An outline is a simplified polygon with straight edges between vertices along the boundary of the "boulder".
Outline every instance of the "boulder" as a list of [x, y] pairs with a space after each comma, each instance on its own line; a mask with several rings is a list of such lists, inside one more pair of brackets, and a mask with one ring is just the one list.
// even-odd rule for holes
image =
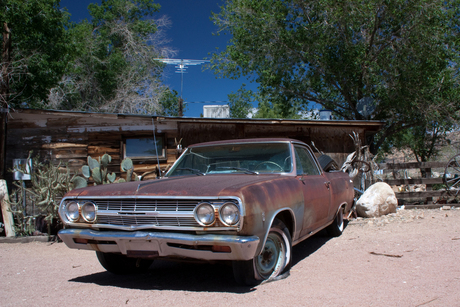
[[378, 182], [369, 187], [358, 200], [356, 204], [356, 209], [358, 216], [363, 217], [377, 217], [391, 213], [395, 213], [398, 203], [398, 201], [392, 188], [386, 183], [382, 182]]

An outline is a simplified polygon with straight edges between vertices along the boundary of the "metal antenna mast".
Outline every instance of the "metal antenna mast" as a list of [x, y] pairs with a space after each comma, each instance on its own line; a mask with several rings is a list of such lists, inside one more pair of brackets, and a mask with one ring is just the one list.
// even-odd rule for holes
[[194, 65], [201, 65], [201, 64], [209, 62], [208, 60], [201, 60], [179, 59], [163, 59], [158, 58], [154, 59], [157, 60], [167, 64], [172, 64], [177, 66], [175, 66], [176, 70], [175, 73], [180, 73], [181, 75], [181, 86], [179, 102], [179, 116], [182, 117], [183, 115], [183, 74], [186, 73], [187, 66]]

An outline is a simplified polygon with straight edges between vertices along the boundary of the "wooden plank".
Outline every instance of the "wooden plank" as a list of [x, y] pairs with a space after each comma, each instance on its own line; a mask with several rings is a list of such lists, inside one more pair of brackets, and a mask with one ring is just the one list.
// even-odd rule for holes
[[174, 163], [177, 159], [177, 151], [174, 147], [174, 149], [168, 149], [166, 150], [167, 162], [170, 163]]
[[443, 178], [415, 178], [411, 179], [386, 179], [383, 181], [390, 185], [399, 185], [418, 184], [443, 184]]
[[417, 198], [437, 197], [443, 196], [447, 196], [448, 194], [446, 190], [437, 190], [436, 191], [432, 191], [412, 192], [401, 192], [395, 193], [395, 194], [398, 199]]
[[76, 153], [74, 154], [59, 154], [53, 155], [53, 158], [58, 159], [76, 159], [81, 158], [85, 159], [87, 156], [87, 154], [85, 153]]
[[143, 164], [137, 164], [139, 165], [134, 165], [134, 171], [140, 175], [142, 175], [143, 172], [146, 172], [155, 170], [157, 166], [156, 164], [147, 164], [149, 165]]
[[405, 162], [401, 163], [378, 163], [379, 170], [380, 169], [391, 169], [395, 170], [406, 169], [415, 169], [420, 168], [424, 169], [429, 168], [444, 168], [447, 164], [447, 162]]
[[99, 146], [88, 145], [88, 154], [98, 154], [102, 155], [106, 153], [111, 155], [112, 153], [119, 154], [120, 154], [120, 149], [119, 145], [115, 147]]
[[460, 204], [454, 203], [456, 204], [433, 204], [434, 203], [430, 204], [412, 205], [408, 205], [406, 204], [404, 205], [405, 209], [438, 209], [446, 206], [449, 207], [454, 207], [459, 208], [460, 206]]
[[8, 190], [6, 182], [6, 180], [2, 179], [0, 179], [0, 204], [3, 218], [4, 228], [6, 236], [7, 237], [14, 237], [16, 234], [14, 230], [14, 221], [12, 213], [10, 210], [10, 206], [8, 202], [6, 201], [9, 199]]
[[42, 148], [51, 149], [58, 149], [79, 148], [86, 148], [89, 146], [86, 144], [68, 143], [50, 143], [48, 144], [44, 144], [43, 143]]

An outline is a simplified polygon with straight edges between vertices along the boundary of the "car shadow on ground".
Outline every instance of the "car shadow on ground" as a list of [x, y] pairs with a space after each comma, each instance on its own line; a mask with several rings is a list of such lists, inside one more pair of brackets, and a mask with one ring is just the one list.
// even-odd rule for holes
[[[141, 290], [170, 290], [202, 292], [218, 292], [245, 293], [255, 291], [256, 288], [242, 286], [237, 284], [234, 279], [231, 264], [226, 262], [209, 263], [205, 262], [180, 262], [160, 260], [156, 260], [145, 274], [129, 275], [115, 275], [105, 271], [74, 278], [68, 281], [80, 283], [92, 283], [101, 286], [108, 286]], [[296, 245], [293, 249], [293, 267], [307, 257], [315, 252], [325, 244], [330, 238], [323, 231], [314, 236]]]

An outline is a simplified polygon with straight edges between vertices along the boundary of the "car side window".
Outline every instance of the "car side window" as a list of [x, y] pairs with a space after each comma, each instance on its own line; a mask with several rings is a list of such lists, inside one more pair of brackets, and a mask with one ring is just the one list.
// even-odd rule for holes
[[306, 174], [309, 175], [318, 175], [321, 173], [320, 172], [311, 154], [308, 150], [304, 148], [299, 146], [295, 146], [296, 163], [297, 167], [297, 175], [302, 175]]

